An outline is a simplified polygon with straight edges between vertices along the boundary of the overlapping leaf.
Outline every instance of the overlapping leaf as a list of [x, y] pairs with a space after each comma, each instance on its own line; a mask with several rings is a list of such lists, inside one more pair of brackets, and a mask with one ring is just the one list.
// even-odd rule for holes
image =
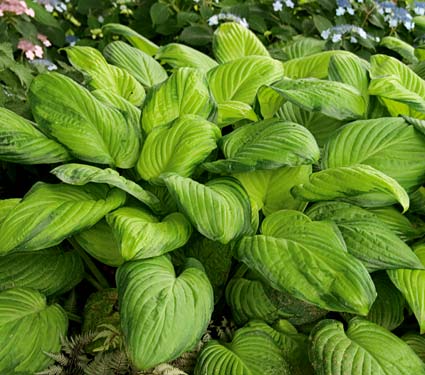
[[106, 219], [119, 243], [121, 255], [125, 260], [149, 258], [161, 255], [183, 246], [188, 240], [192, 232], [192, 227], [182, 213], [173, 213], [167, 216], [161, 221], [147, 211], [140, 208], [132, 207], [123, 207], [109, 214]]
[[125, 193], [117, 189], [110, 189], [105, 185], [88, 184], [83, 187], [78, 187], [61, 184], [53, 185], [40, 182], [34, 185], [21, 202], [12, 209], [0, 225], [0, 236], [2, 240], [0, 246], [0, 253], [4, 254], [8, 252], [17, 250], [30, 251], [42, 249], [59, 244], [65, 238], [76, 232], [89, 228], [99, 221], [104, 215], [124, 204], [126, 198]]
[[221, 133], [218, 127], [214, 124], [196, 115], [185, 115], [180, 117], [171, 123], [153, 128], [146, 139], [137, 166], [137, 170], [143, 179], [156, 183], [161, 183], [160, 175], [168, 173], [176, 173], [184, 177], [190, 177], [199, 163], [205, 160], [208, 156], [217, 146], [217, 140], [221, 137]]
[[176, 71], [162, 84], [153, 88], [148, 94], [144, 107], [142, 119], [143, 128], [146, 133], [150, 133], [155, 126], [167, 124], [184, 114], [195, 114], [207, 119], [213, 109], [213, 105], [205, 78], [201, 71], [191, 68], [181, 68]]
[[162, 363], [175, 359], [184, 352], [190, 350], [200, 339], [207, 327], [213, 310], [213, 290], [201, 264], [193, 258], [189, 258], [181, 273], [177, 276], [172, 263], [167, 257], [162, 256], [144, 260], [139, 260], [125, 263], [118, 269], [117, 280], [120, 308], [121, 325], [127, 346], [130, 358], [136, 367], [140, 369], [148, 369]]
[[135, 165], [139, 152], [139, 124], [130, 123], [120, 111], [102, 103], [86, 90], [69, 78], [56, 73], [50, 73], [37, 76], [31, 85], [29, 97], [34, 117], [42, 130], [66, 146], [74, 157], [94, 163], [115, 165], [122, 168], [130, 168]]
[[244, 172], [259, 169], [273, 169], [284, 166], [295, 166], [305, 164], [313, 164], [319, 159], [320, 153], [317, 143], [311, 133], [304, 127], [297, 124], [273, 119], [258, 122], [248, 126], [244, 126], [235, 130], [221, 139], [221, 147], [226, 158], [225, 160], [219, 160], [214, 162], [204, 163], [204, 167], [210, 171], [216, 173], [231, 173]]
[[295, 186], [291, 191], [296, 198], [308, 201], [315, 201], [340, 200], [366, 207], [376, 207], [389, 206], [399, 201], [405, 212], [409, 207], [409, 198], [406, 192], [395, 180], [372, 167], [360, 164], [347, 167], [330, 168], [310, 175], [310, 179], [308, 183]]
[[331, 223], [323, 222], [313, 222], [305, 215], [297, 211], [281, 210], [267, 217], [262, 224], [262, 234], [243, 238], [237, 246], [237, 255], [239, 259], [262, 275], [273, 288], [290, 293], [295, 297], [329, 310], [352, 312], [362, 315], [367, 314], [376, 296], [374, 285], [366, 269], [362, 263], [348, 253], [340, 233]]
[[9, 110], [5, 108], [0, 108], [0, 159], [9, 162], [24, 164], [33, 164], [54, 163], [66, 161], [70, 159], [68, 152], [62, 145], [53, 140], [48, 138], [29, 121]]
[[25, 288], [16, 288], [0, 292], [0, 373], [5, 374], [33, 374], [46, 368], [54, 360], [43, 354], [46, 352], [55, 353], [61, 348], [61, 338], [66, 335], [68, 323], [65, 311], [58, 304], [47, 305], [45, 297], [37, 291]]
[[312, 362], [317, 374], [330, 375], [355, 374], [370, 375], [382, 375], [386, 374], [399, 375], [425, 374], [425, 365], [408, 345], [399, 338], [381, 326], [360, 318], [354, 318], [345, 333], [343, 324], [334, 320], [324, 320], [317, 324], [311, 333], [310, 340], [311, 340], [310, 355]]
[[34, 253], [18, 252], [0, 257], [0, 290], [10, 289], [17, 287], [25, 287], [37, 290], [47, 296], [57, 294], [61, 294], [71, 289], [82, 280], [84, 272], [84, 266], [81, 259], [75, 251], [64, 252], [60, 247], [54, 247], [52, 248], [38, 251]]
[[211, 180], [204, 185], [189, 178], [181, 177], [177, 175], [171, 175], [164, 178], [167, 187], [172, 195], [177, 201], [180, 208], [199, 232], [209, 239], [225, 244], [247, 233], [251, 232], [251, 209], [248, 195], [242, 187], [235, 179], [229, 178], [220, 178]]
[[217, 105], [217, 122], [218, 126], [223, 127], [227, 125], [236, 123], [238, 121], [246, 119], [252, 121], [258, 121], [257, 115], [251, 106], [245, 103], [237, 101], [227, 101]]

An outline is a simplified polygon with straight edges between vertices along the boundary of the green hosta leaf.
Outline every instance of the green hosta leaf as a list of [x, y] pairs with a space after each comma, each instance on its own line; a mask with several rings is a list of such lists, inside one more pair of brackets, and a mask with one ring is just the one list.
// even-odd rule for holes
[[177, 43], [171, 43], [161, 47], [160, 47], [156, 54], [156, 59], [161, 60], [162, 63], [167, 63], [174, 68], [187, 67], [195, 68], [205, 72], [217, 66], [219, 64], [207, 55], [195, 49], [185, 45]]
[[124, 204], [126, 198], [125, 193], [117, 189], [110, 189], [104, 185], [87, 185], [83, 187], [78, 187], [61, 184], [54, 185], [38, 182], [33, 186], [20, 203], [16, 205], [0, 225], [0, 236], [2, 240], [0, 246], [0, 253], [4, 254], [8, 252], [17, 250], [30, 251], [42, 249], [59, 244], [62, 240], [76, 232], [81, 231], [92, 226], [109, 212]]
[[258, 121], [257, 115], [254, 111], [251, 106], [245, 103], [237, 101], [228, 101], [217, 105], [217, 120], [218, 126], [223, 127], [227, 125], [236, 123], [238, 121], [246, 119], [252, 121]]
[[396, 180], [407, 192], [412, 192], [425, 182], [425, 137], [410, 126], [401, 118], [380, 118], [353, 122], [341, 128], [329, 141], [325, 146], [322, 158], [322, 165], [323, 169], [348, 166], [356, 164], [367, 164], [377, 169]]
[[105, 35], [112, 34], [116, 34], [122, 36], [134, 46], [144, 52], [150, 56], [155, 55], [159, 47], [148, 39], [138, 33], [125, 25], [113, 23], [110, 23], [103, 26], [102, 30]]
[[312, 78], [294, 80], [286, 78], [269, 86], [287, 100], [297, 105], [306, 110], [316, 112], [320, 112], [327, 116], [340, 120], [354, 119], [364, 117], [367, 109], [367, 104], [359, 91], [352, 86], [340, 82], [320, 80]]
[[399, 338], [381, 326], [360, 318], [354, 318], [350, 323], [345, 333], [343, 324], [335, 320], [324, 320], [317, 324], [311, 333], [310, 357], [317, 374], [326, 375], [359, 374], [366, 375], [410, 375], [415, 374], [420, 375], [425, 374], [425, 366], [410, 347]]
[[372, 79], [369, 88], [369, 94], [378, 96], [387, 107], [392, 116], [405, 115], [425, 119], [425, 82], [408, 67], [398, 60], [392, 57], [384, 55], [374, 55], [371, 59], [371, 68], [370, 75]]
[[304, 125], [314, 136], [319, 146], [323, 147], [328, 140], [338, 128], [340, 128], [343, 123], [342, 121], [329, 117], [319, 112], [312, 112], [305, 110], [290, 102], [287, 102], [281, 106], [276, 114], [276, 116], [284, 120], [293, 122]]
[[135, 165], [139, 152], [139, 135], [140, 131], [136, 125], [127, 121], [125, 116], [118, 110], [102, 103], [86, 90], [69, 78], [56, 73], [42, 74], [35, 78], [31, 86], [29, 96], [33, 114], [41, 129], [66, 146], [74, 156], [80, 159], [99, 164], [112, 164], [122, 168], [130, 168]]
[[11, 198], [13, 199], [8, 199], [0, 200], [0, 224], [4, 221], [11, 211], [18, 205], [21, 200], [20, 198]]
[[189, 219], [198, 231], [206, 237], [212, 240], [225, 244], [251, 231], [251, 209], [248, 195], [242, 187], [235, 179], [229, 178], [220, 178], [211, 180], [204, 185], [189, 178], [181, 177], [177, 175], [171, 175], [164, 178], [167, 187], [174, 198], [176, 199], [181, 210]]
[[[268, 86], [261, 86], [257, 92], [256, 103], [257, 101], [261, 114], [264, 119], [269, 119], [275, 117], [278, 110], [282, 107], [285, 102], [285, 98], [272, 88]], [[293, 104], [289, 102], [291, 105]]]
[[91, 47], [74, 46], [66, 48], [65, 50], [72, 65], [77, 69], [90, 76], [89, 85], [94, 89], [105, 89], [121, 96], [136, 106], [141, 105], [145, 97], [145, 90], [130, 73], [115, 66], [109, 65], [105, 59], [99, 51]]
[[311, 78], [324, 79], [328, 77], [328, 69], [331, 58], [335, 56], [347, 56], [356, 58], [366, 67], [368, 62], [362, 60], [352, 53], [344, 51], [334, 50], [336, 51], [326, 51], [304, 57], [296, 58], [283, 63], [285, 74], [285, 76], [293, 79], [304, 78]]
[[82, 280], [84, 272], [84, 266], [78, 254], [74, 251], [65, 252], [60, 247], [55, 247], [31, 253], [19, 252], [0, 257], [0, 286], [0, 290], [9, 289], [17, 287], [28, 287], [39, 291], [45, 295], [61, 294], [71, 289]]
[[24, 118], [5, 108], [0, 108], [0, 160], [22, 164], [36, 164], [64, 162], [70, 159], [68, 152], [62, 145], [53, 140], [48, 138], [34, 126], [34, 124]]
[[352, 312], [366, 316], [376, 296], [373, 283], [365, 267], [355, 258], [348, 253], [340, 234], [333, 224], [325, 222], [313, 222], [305, 215], [297, 211], [281, 210], [267, 217], [262, 224], [262, 235], [244, 237], [237, 246], [237, 255], [240, 260], [259, 273], [268, 281], [273, 288], [289, 293], [295, 297], [311, 303], [327, 310]]
[[249, 56], [233, 60], [221, 65], [209, 71], [207, 75], [211, 92], [217, 103], [221, 104], [230, 101], [239, 101], [251, 105], [253, 104], [255, 97], [260, 86], [270, 84], [282, 78], [283, 76], [283, 68], [281, 62], [264, 56]]
[[396, 52], [401, 56], [409, 63], [414, 64], [419, 61], [415, 55], [415, 48], [406, 42], [402, 40], [395, 37], [387, 36], [381, 39], [380, 45], [385, 47]]
[[200, 263], [193, 258], [189, 258], [181, 273], [177, 276], [171, 261], [164, 256], [143, 260], [124, 263], [118, 270], [117, 281], [120, 308], [121, 324], [130, 358], [138, 369], [147, 369], [176, 358], [186, 351], [191, 350], [200, 339], [207, 327], [213, 310], [213, 291], [209, 281]]
[[247, 327], [259, 329], [267, 333], [279, 347], [282, 350], [284, 357], [290, 365], [291, 375], [313, 375], [313, 369], [306, 354], [308, 351], [308, 337], [300, 333], [298, 333], [296, 328], [289, 322], [285, 320], [280, 320], [271, 326], [270, 326], [263, 322], [259, 321], [253, 321], [247, 324]]
[[77, 234], [73, 237], [78, 244], [93, 257], [105, 264], [115, 267], [120, 266], [124, 261], [119, 248], [119, 243], [115, 237], [111, 227], [107, 224], [105, 219], [103, 219], [89, 229], [81, 232]]
[[275, 119], [271, 119], [258, 122], [254, 124], [241, 127], [221, 139], [221, 147], [226, 159], [208, 163], [204, 163], [204, 167], [210, 171], [216, 173], [230, 173], [251, 171], [257, 169], [273, 169], [284, 166], [295, 166], [305, 164], [312, 164], [318, 161], [320, 153], [317, 143], [311, 133], [304, 127], [300, 125]]
[[143, 179], [156, 183], [161, 183], [160, 175], [167, 173], [176, 173], [184, 177], [188, 177], [192, 175], [196, 167], [207, 158], [210, 153], [217, 147], [217, 141], [221, 136], [220, 129], [214, 124], [196, 115], [185, 115], [178, 118], [171, 123], [154, 127], [145, 140], [137, 166], [137, 170]]
[[66, 313], [58, 304], [47, 305], [45, 297], [37, 291], [25, 288], [16, 288], [0, 292], [0, 373], [5, 374], [33, 374], [46, 368], [53, 360], [44, 354], [44, 352], [54, 353], [59, 351], [61, 344], [61, 338], [66, 335], [68, 323]]
[[[425, 270], [397, 269], [399, 270], [393, 270], [387, 271], [390, 278], [396, 287], [400, 290], [413, 312], [419, 324], [420, 328], [421, 334], [425, 333]], [[425, 267], [425, 245], [420, 245], [415, 249], [415, 253], [421, 261]]]
[[284, 55], [284, 60], [289, 60], [304, 57], [322, 52], [325, 48], [326, 41], [310, 37], [305, 37], [301, 35], [295, 36], [293, 41], [289, 42], [278, 42], [269, 46], [269, 50], [274, 56], [274, 51], [280, 55], [282, 51]]
[[238, 330], [235, 334], [231, 343], [227, 343], [223, 344], [218, 341], [214, 340], [209, 341], [200, 354], [198, 358], [195, 370], [193, 375], [205, 375], [203, 374], [216, 375], [228, 374], [235, 375], [290, 375], [289, 366], [283, 357], [281, 351], [270, 336], [261, 329], [245, 327]]
[[185, 249], [185, 253], [186, 257], [192, 257], [198, 259], [202, 264], [214, 290], [215, 302], [218, 302], [224, 290], [232, 264], [232, 252], [229, 245], [224, 245], [218, 242], [212, 241], [202, 236], [197, 236], [194, 240], [190, 240]]
[[340, 200], [366, 207], [374, 207], [389, 206], [399, 201], [405, 212], [409, 207], [409, 198], [405, 190], [395, 180], [372, 167], [360, 164], [347, 167], [331, 168], [315, 173], [311, 175], [308, 183], [295, 186], [291, 191], [295, 198], [310, 201]]
[[151, 89], [147, 97], [143, 112], [142, 121], [143, 128], [146, 133], [150, 133], [155, 126], [167, 124], [184, 114], [195, 114], [207, 119], [213, 109], [213, 104], [204, 75], [200, 71], [190, 68], [181, 68], [176, 71], [162, 84]]
[[266, 216], [278, 210], [285, 209], [303, 210], [307, 203], [296, 199], [289, 193], [295, 185], [302, 184], [308, 182], [309, 177], [312, 172], [312, 167], [308, 165], [296, 167], [284, 167], [272, 170], [259, 170], [251, 172], [233, 174], [234, 177], [238, 179], [245, 189], [252, 200], [256, 202], [258, 209], [261, 209]]
[[406, 342], [422, 361], [425, 362], [425, 337], [415, 333], [407, 333], [402, 336], [401, 339]]
[[323, 202], [314, 205], [305, 213], [313, 220], [329, 220], [335, 222], [340, 230], [346, 244], [348, 252], [363, 262], [367, 269], [371, 272], [381, 269], [392, 269], [405, 268], [422, 269], [423, 267], [420, 261], [406, 244], [371, 212], [351, 204], [339, 202]]
[[254, 33], [247, 28], [235, 22], [227, 22], [220, 25], [214, 33], [213, 46], [214, 55], [219, 62], [223, 63], [247, 56], [257, 55], [264, 56], [270, 56], [268, 51], [266, 48]]
[[103, 54], [110, 63], [119, 67], [125, 70], [129, 73], [139, 82], [146, 87], [151, 87], [165, 81], [168, 77], [167, 73], [163, 67], [153, 58], [139, 49], [132, 47], [121, 41], [116, 41], [107, 45], [103, 51]]
[[62, 181], [68, 184], [77, 185], [85, 185], [91, 182], [95, 183], [108, 184], [112, 186], [117, 187], [136, 198], [157, 213], [163, 211], [161, 203], [155, 195], [145, 190], [138, 184], [119, 175], [117, 171], [109, 168], [105, 169], [101, 169], [93, 166], [71, 163], [54, 168], [51, 172]]
[[369, 313], [366, 317], [366, 319], [382, 326], [391, 331], [400, 326], [404, 319], [405, 300], [403, 296], [394, 286], [384, 272], [374, 273], [373, 279], [377, 292], [377, 297]]
[[161, 255], [181, 247], [188, 241], [192, 231], [192, 227], [182, 213], [173, 213], [167, 216], [161, 221], [147, 211], [140, 208], [132, 207], [123, 207], [109, 214], [106, 219], [119, 243], [121, 255], [125, 260], [149, 258]]

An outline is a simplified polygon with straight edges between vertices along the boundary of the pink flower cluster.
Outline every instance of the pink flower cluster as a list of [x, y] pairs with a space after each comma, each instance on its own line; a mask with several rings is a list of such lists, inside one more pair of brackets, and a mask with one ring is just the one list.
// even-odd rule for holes
[[4, 15], [4, 13], [11, 13], [16, 15], [20, 15], [25, 14], [31, 17], [35, 17], [35, 13], [33, 9], [27, 7], [27, 5], [24, 1], [10, 0], [0, 0], [0, 17]]
[[18, 42], [17, 48], [20, 49], [24, 52], [26, 57], [30, 60], [32, 60], [36, 57], [41, 58], [43, 57], [43, 50], [41, 46], [33, 44], [32, 42], [22, 39]]

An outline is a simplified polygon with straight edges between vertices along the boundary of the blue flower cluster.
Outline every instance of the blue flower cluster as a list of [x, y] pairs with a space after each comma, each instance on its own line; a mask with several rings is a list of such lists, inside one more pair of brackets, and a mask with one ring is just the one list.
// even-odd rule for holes
[[365, 39], [371, 39], [375, 41], [379, 41], [379, 38], [375, 38], [366, 33], [364, 29], [358, 26], [354, 25], [346, 24], [335, 26], [325, 30], [321, 32], [321, 37], [326, 40], [330, 40], [334, 43], [340, 42], [344, 36], [350, 36], [350, 43], [358, 43], [358, 38]]
[[33, 1], [44, 6], [47, 11], [50, 12], [56, 11], [60, 13], [61, 13], [67, 10], [67, 5], [65, 4], [70, 2], [70, 0], [61, 1], [55, 0], [35, 0]]
[[413, 30], [414, 26], [413, 18], [406, 8], [398, 7], [395, 3], [388, 1], [378, 3], [378, 12], [383, 15], [385, 20], [391, 28], [395, 28], [402, 24], [408, 30]]
[[425, 15], [425, 2], [421, 2], [415, 1], [413, 5], [413, 9], [416, 15], [421, 16]]

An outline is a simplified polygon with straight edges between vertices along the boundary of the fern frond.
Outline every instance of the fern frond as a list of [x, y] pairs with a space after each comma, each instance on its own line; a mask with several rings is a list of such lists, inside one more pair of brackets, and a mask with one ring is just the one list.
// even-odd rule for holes
[[64, 374], [64, 368], [60, 365], [54, 365], [52, 366], [51, 366], [47, 369], [41, 372], [38, 372], [34, 374], [36, 375], [59, 375]]
[[84, 375], [125, 375], [129, 373], [131, 367], [127, 357], [125, 353], [118, 351], [113, 352], [101, 353], [96, 356], [94, 360], [90, 363], [84, 371]]
[[62, 353], [54, 353], [44, 352], [44, 354], [52, 359], [59, 365], [63, 367], [65, 367], [69, 362], [69, 358], [65, 355]]

